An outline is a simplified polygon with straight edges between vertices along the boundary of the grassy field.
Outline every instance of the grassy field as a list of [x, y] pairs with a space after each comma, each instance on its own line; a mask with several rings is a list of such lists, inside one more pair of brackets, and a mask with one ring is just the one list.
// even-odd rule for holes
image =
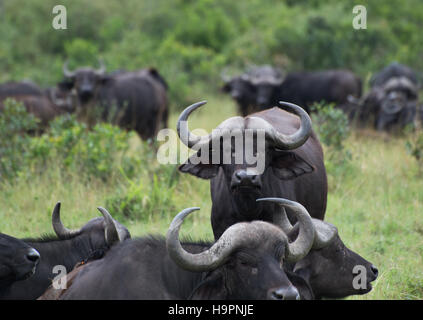
[[[351, 297], [351, 299], [423, 299], [423, 178], [417, 176], [417, 162], [406, 153], [404, 137], [395, 138], [367, 130], [353, 131], [346, 143], [346, 148], [352, 153], [352, 159], [336, 166], [328, 167], [329, 185], [328, 207], [325, 219], [338, 227], [340, 235], [346, 245], [377, 266], [380, 273], [372, 291], [368, 295]], [[81, 179], [78, 172], [63, 173], [59, 166], [52, 163], [39, 175], [12, 183], [2, 181], [0, 187], [0, 231], [18, 237], [36, 236], [51, 232], [51, 212], [57, 200], [62, 202], [62, 220], [68, 228], [78, 228], [90, 219], [99, 215], [96, 206], [106, 206], [116, 194], [140, 193], [143, 204], [150, 203], [151, 210], [141, 218], [137, 216], [128, 216], [109, 210], [113, 216], [128, 227], [133, 237], [153, 233], [165, 234], [172, 217], [185, 207], [198, 206], [202, 209], [187, 220], [182, 229], [182, 234], [197, 239], [213, 239], [209, 219], [211, 205], [208, 181], [198, 179], [189, 175], [175, 173], [174, 167], [166, 168], [165, 174], [177, 175], [176, 182], [168, 188], [159, 183], [151, 187], [152, 180], [146, 167], [157, 166], [155, 157], [150, 157], [148, 166], [140, 166], [136, 180], [112, 179], [107, 182], [94, 179], [87, 181]], [[233, 102], [224, 96], [204, 97], [209, 103], [191, 117], [191, 129], [200, 128], [210, 130], [223, 120], [237, 112]], [[132, 152], [144, 152], [146, 147], [135, 135], [131, 140]], [[168, 127], [175, 129], [178, 113], [172, 112]], [[148, 188], [148, 193], [142, 193]]]

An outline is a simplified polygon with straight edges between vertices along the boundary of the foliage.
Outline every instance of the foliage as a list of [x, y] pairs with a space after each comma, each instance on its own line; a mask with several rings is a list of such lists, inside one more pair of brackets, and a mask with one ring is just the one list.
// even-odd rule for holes
[[31, 138], [27, 132], [35, 131], [37, 127], [37, 119], [32, 114], [28, 114], [23, 104], [11, 99], [4, 100], [4, 107], [0, 114], [0, 179], [9, 179], [15, 177], [18, 173], [20, 167], [24, 164], [27, 150]]
[[416, 161], [418, 165], [418, 175], [421, 176], [423, 175], [423, 131], [420, 125], [418, 128], [414, 130], [414, 132], [409, 133], [407, 136], [408, 138], [406, 142], [405, 141], [405, 146], [407, 151]]
[[[103, 0], [65, 0], [61, 2], [67, 9], [68, 30], [54, 30], [50, 22], [53, 18], [52, 9], [57, 3], [53, 0], [40, 1], [4, 0], [0, 9], [0, 63], [2, 67], [1, 81], [29, 78], [45, 86], [54, 84], [62, 78], [62, 64], [68, 57], [72, 68], [85, 65], [97, 66], [97, 57], [103, 57], [109, 71], [120, 69], [130, 70], [152, 66], [156, 66], [170, 85], [171, 102], [179, 108], [188, 102], [199, 99], [206, 92], [217, 91], [220, 81], [220, 73], [225, 66], [241, 71], [252, 64], [272, 64], [290, 70], [313, 70], [331, 68], [349, 68], [365, 79], [371, 74], [394, 60], [422, 69], [423, 63], [420, 57], [423, 47], [419, 36], [423, 18], [423, 3], [418, 0], [407, 0], [407, 7], [398, 0], [388, 0], [381, 3], [367, 0], [350, 2], [328, 1], [231, 1], [227, 0], [169, 1], [165, 0], [147, 1], [127, 0], [116, 3]], [[353, 14], [352, 9], [357, 3], [367, 8], [367, 30], [354, 30], [352, 26]]]

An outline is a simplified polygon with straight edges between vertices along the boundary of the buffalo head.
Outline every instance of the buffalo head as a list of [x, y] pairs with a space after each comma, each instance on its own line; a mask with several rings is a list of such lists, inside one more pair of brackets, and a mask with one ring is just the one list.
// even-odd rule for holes
[[63, 88], [70, 90], [74, 89], [78, 97], [79, 102], [82, 104], [88, 103], [91, 99], [95, 98], [99, 86], [103, 82], [108, 79], [105, 75], [106, 70], [104, 64], [102, 60], [100, 60], [100, 66], [97, 70], [90, 67], [82, 67], [70, 72], [68, 68], [68, 61], [65, 62], [63, 66], [63, 72], [66, 79], [59, 85]]
[[192, 294], [190, 298], [235, 299], [300, 299], [299, 293], [288, 279], [283, 269], [284, 262], [294, 263], [304, 257], [312, 247], [315, 236], [312, 220], [305, 208], [289, 200], [279, 199], [282, 205], [295, 208], [300, 232], [296, 240], [290, 243], [286, 235], [279, 226], [262, 221], [242, 222], [230, 226], [210, 248], [200, 253], [190, 253], [183, 248], [179, 240], [179, 229], [186, 216], [199, 208], [189, 208], [182, 211], [175, 217], [169, 228], [166, 239], [168, 252], [173, 261], [182, 268], [194, 272], [207, 272], [206, 277]]
[[75, 238], [78, 237], [87, 237], [91, 246], [98, 249], [110, 247], [117, 242], [120, 242], [130, 237], [130, 233], [125, 227], [115, 220], [112, 217], [108, 211], [102, 207], [98, 207], [98, 209], [104, 217], [97, 217], [92, 219], [81, 228], [72, 230], [65, 227], [61, 221], [60, 216], [60, 202], [58, 202], [53, 210], [52, 221], [53, 228], [57, 236], [62, 240]]
[[[181, 114], [178, 121], [177, 130], [181, 141], [190, 148], [199, 151], [189, 158], [187, 162], [179, 167], [180, 171], [189, 173], [204, 179], [212, 179], [212, 183], [220, 184], [216, 187], [230, 196], [232, 204], [239, 216], [236, 221], [247, 221], [259, 218], [263, 203], [257, 203], [255, 199], [267, 196], [275, 196], [275, 180], [290, 180], [313, 171], [313, 166], [305, 161], [300, 155], [293, 150], [303, 145], [311, 133], [311, 121], [307, 113], [301, 108], [293, 104], [282, 102], [280, 104], [299, 116], [299, 120], [289, 114], [289, 119], [299, 122], [299, 128], [292, 127], [295, 132], [285, 135], [270, 123], [270, 118], [284, 116], [285, 112], [277, 108], [266, 110], [266, 117], [260, 115], [263, 113], [256, 113], [247, 117], [233, 117], [223, 121], [209, 136], [197, 136], [189, 131], [187, 121], [188, 115], [206, 102], [199, 102], [185, 109]], [[219, 181], [214, 181], [215, 176]]]
[[[315, 230], [315, 237], [313, 243], [312, 248], [305, 257], [294, 264], [293, 269], [296, 275], [301, 277], [312, 290], [314, 298], [342, 298], [351, 295], [364, 294], [369, 292], [372, 288], [372, 282], [378, 277], [378, 270], [373, 264], [366, 260], [358, 254], [345, 246], [338, 233], [338, 229], [330, 223], [317, 219], [312, 218], [313, 225]], [[299, 237], [301, 232], [298, 224], [292, 226], [286, 214], [285, 208], [282, 206], [281, 211], [275, 213], [274, 222], [287, 234], [290, 241], [294, 241]], [[275, 198], [264, 198], [256, 201], [269, 201], [279, 203], [283, 205], [286, 200]], [[288, 207], [290, 210], [301, 205], [294, 203], [294, 207]]]

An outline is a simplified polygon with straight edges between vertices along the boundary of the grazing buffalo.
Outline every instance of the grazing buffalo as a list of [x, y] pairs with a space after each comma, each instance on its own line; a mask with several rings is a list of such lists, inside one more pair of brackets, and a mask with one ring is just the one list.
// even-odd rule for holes
[[[180, 115], [177, 128], [180, 139], [186, 146], [199, 150], [178, 168], [179, 170], [210, 181], [212, 203], [211, 222], [216, 240], [232, 224], [242, 221], [262, 220], [273, 222], [274, 204], [255, 202], [258, 197], [280, 197], [299, 202], [306, 208], [312, 217], [323, 220], [325, 214], [327, 198], [327, 178], [323, 158], [323, 151], [316, 135], [312, 130], [310, 117], [303, 109], [293, 104], [281, 102], [292, 114], [277, 107], [252, 114], [246, 117], [232, 117], [223, 122], [208, 136], [199, 137], [189, 131], [187, 119], [191, 113], [206, 102], [199, 102], [188, 107]], [[248, 161], [247, 155], [237, 160], [237, 147], [233, 145], [226, 147], [220, 143], [221, 137], [218, 132], [229, 132], [230, 135], [239, 136], [246, 146], [252, 144], [253, 161]], [[206, 150], [209, 155], [221, 155], [229, 157], [229, 161], [214, 161], [197, 161]], [[260, 140], [259, 132], [263, 133]], [[260, 145], [262, 150], [256, 150]], [[261, 167], [261, 172], [256, 169]]]
[[100, 258], [115, 244], [124, 240], [130, 237], [128, 230], [112, 218], [108, 212], [103, 208], [99, 208], [103, 216], [92, 219], [84, 226], [80, 229], [76, 230], [70, 230], [63, 226], [60, 219], [60, 203], [57, 203], [54, 209], [52, 217], [53, 228], [57, 236], [49, 236], [37, 239], [21, 239], [26, 243], [37, 250], [41, 256], [41, 260], [34, 275], [30, 278], [26, 280], [13, 283], [6, 292], [2, 292], [0, 299], [35, 299], [42, 295], [57, 275], [53, 269], [56, 266], [64, 266], [67, 272], [71, 271], [77, 263]]
[[25, 280], [34, 274], [38, 263], [40, 259], [39, 253], [33, 248], [21, 240], [15, 238], [2, 233], [0, 233], [0, 296], [5, 292], [7, 292], [12, 284], [17, 281]]
[[272, 81], [259, 81], [256, 86], [256, 97], [257, 105], [262, 109], [264, 109], [276, 106], [279, 101], [285, 101], [297, 104], [303, 107], [308, 113], [312, 110], [310, 108], [314, 103], [324, 101], [327, 103], [334, 103], [338, 105], [342, 105], [347, 103], [351, 100], [357, 99], [361, 97], [362, 89], [362, 82], [358, 77], [348, 70], [326, 70], [328, 71], [306, 72], [296, 72], [288, 73], [284, 79], [275, 77]]
[[[227, 229], [215, 243], [207, 243], [179, 242], [179, 230], [186, 216], [198, 208], [188, 208], [179, 213], [172, 222], [169, 228], [166, 239], [149, 236], [126, 241], [112, 248], [103, 259], [94, 261], [80, 268], [76, 275], [72, 275], [72, 285], [59, 296], [62, 299], [276, 299], [299, 299], [298, 291], [289, 281], [282, 267], [285, 263], [294, 263], [306, 255], [314, 242], [315, 235], [312, 221], [305, 209], [295, 211], [298, 222], [299, 234], [295, 241], [288, 243], [286, 234], [277, 226], [263, 221], [244, 222], [236, 224]], [[58, 296], [47, 292], [46, 297]], [[289, 201], [282, 205], [291, 206]]]
[[418, 81], [417, 74], [407, 67], [397, 63], [393, 63], [385, 68], [373, 77], [371, 82], [372, 86], [371, 90], [363, 99], [358, 117], [358, 122], [364, 124], [373, 122], [376, 129], [380, 131], [387, 131], [401, 129], [410, 124], [414, 123], [418, 107]]
[[86, 67], [69, 72], [66, 62], [63, 69], [66, 79], [59, 85], [75, 92], [77, 99], [77, 114], [91, 125], [100, 120], [111, 122], [123, 128], [136, 131], [143, 140], [155, 137], [160, 127], [167, 127], [168, 107], [167, 91], [168, 87], [166, 82], [156, 69], [150, 68], [132, 72], [119, 71], [106, 75], [104, 64], [97, 70]]
[[44, 129], [48, 124], [52, 120], [57, 116], [74, 111], [72, 108], [71, 98], [68, 92], [57, 87], [54, 87], [43, 90], [31, 82], [12, 82], [0, 85], [0, 112], [4, 107], [4, 101], [9, 98], [23, 103], [28, 113], [33, 114], [36, 118], [40, 120], [40, 130]]
[[[348, 296], [368, 293], [372, 288], [372, 282], [378, 277], [378, 270], [375, 266], [347, 247], [345, 245], [339, 236], [337, 228], [330, 223], [312, 218], [315, 229], [315, 240], [312, 248], [306, 256], [297, 262], [289, 265], [285, 263], [284, 267], [288, 277], [300, 293], [302, 299], [343, 298]], [[275, 223], [288, 235], [289, 241], [295, 241], [298, 235], [298, 225], [292, 226], [286, 214], [286, 200], [277, 198], [264, 198], [256, 201], [265, 201], [277, 203], [281, 205], [281, 211], [275, 212]], [[293, 205], [287, 209], [297, 208], [301, 208], [299, 203]], [[356, 280], [357, 284], [354, 286], [354, 278], [358, 276], [362, 278]]]

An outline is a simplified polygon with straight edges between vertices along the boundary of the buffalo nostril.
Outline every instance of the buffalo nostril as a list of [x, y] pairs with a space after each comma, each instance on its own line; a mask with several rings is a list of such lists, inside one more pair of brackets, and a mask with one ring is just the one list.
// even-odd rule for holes
[[34, 249], [32, 249], [26, 254], [26, 258], [31, 261], [33, 262], [37, 262], [40, 258], [39, 252]]
[[271, 299], [276, 300], [300, 300], [300, 296], [298, 290], [292, 286], [291, 286], [287, 288], [280, 288], [276, 290], [272, 290], [270, 295]]
[[371, 266], [370, 268], [373, 273], [375, 277], [376, 279], [378, 275], [378, 270], [376, 266], [372, 265]]

